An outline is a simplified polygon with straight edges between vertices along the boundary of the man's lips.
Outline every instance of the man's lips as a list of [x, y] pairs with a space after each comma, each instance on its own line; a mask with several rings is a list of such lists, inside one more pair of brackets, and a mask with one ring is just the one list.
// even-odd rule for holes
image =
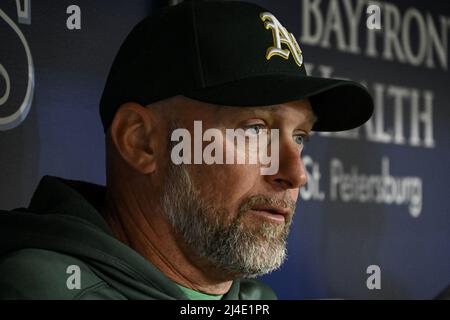
[[273, 206], [256, 206], [251, 208], [251, 211], [262, 216], [275, 222], [282, 223], [286, 222], [286, 219], [292, 215], [292, 211], [290, 209], [286, 208], [279, 207]]

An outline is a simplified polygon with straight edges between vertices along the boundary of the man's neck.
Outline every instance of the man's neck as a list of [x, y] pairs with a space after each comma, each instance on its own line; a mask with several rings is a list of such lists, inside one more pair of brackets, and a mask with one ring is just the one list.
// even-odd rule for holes
[[173, 281], [185, 287], [209, 294], [225, 294], [231, 286], [232, 280], [223, 276], [222, 272], [205, 261], [195, 256], [189, 249], [182, 245], [184, 242], [179, 236], [175, 235], [171, 226], [161, 212], [158, 205], [142, 207], [136, 199], [132, 201], [118, 201], [116, 197], [107, 194], [106, 203], [104, 207], [103, 214], [115, 237], [129, 246], [140, 254]]

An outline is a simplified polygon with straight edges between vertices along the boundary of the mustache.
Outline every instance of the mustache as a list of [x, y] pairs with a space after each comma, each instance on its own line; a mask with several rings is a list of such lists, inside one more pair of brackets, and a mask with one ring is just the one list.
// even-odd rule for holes
[[251, 209], [256, 206], [263, 206], [265, 205], [270, 206], [274, 206], [290, 210], [290, 217], [294, 214], [296, 207], [296, 202], [292, 200], [289, 196], [281, 199], [277, 197], [270, 197], [263, 195], [254, 195], [247, 198], [243, 200], [239, 207], [238, 212], [239, 217], [243, 215]]

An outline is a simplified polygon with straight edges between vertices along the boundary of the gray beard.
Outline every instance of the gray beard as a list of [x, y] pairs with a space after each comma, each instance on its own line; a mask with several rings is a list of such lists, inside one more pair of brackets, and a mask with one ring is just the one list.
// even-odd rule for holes
[[231, 215], [225, 208], [216, 208], [212, 202], [201, 195], [192, 184], [189, 174], [184, 166], [176, 166], [170, 162], [162, 203], [164, 213], [177, 234], [179, 234], [191, 250], [199, 256], [205, 259], [213, 266], [225, 272], [233, 277], [242, 277], [251, 278], [272, 272], [281, 266], [286, 257], [286, 251], [287, 239], [292, 219], [287, 217], [285, 224], [277, 224], [266, 222], [256, 225], [249, 226], [242, 221], [244, 217], [253, 206], [263, 204], [274, 204], [295, 210], [295, 203], [291, 201], [287, 202], [258, 195], [244, 199], [239, 207], [237, 215]]

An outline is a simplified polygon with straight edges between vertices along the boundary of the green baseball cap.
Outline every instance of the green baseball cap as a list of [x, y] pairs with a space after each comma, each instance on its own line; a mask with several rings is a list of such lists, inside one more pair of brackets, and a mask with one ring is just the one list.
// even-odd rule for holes
[[204, 1], [187, 1], [175, 6], [165, 8], [146, 18], [134, 27], [120, 48], [111, 68], [100, 103], [100, 113], [105, 132], [110, 125], [118, 108], [125, 102], [135, 102], [146, 105], [177, 95], [182, 95], [204, 102], [220, 105], [245, 107], [274, 105], [308, 98], [318, 119], [312, 130], [317, 131], [340, 131], [355, 128], [365, 123], [373, 114], [373, 100], [366, 88], [357, 82], [308, 76], [305, 69], [302, 52], [296, 39], [271, 12], [255, 4], [235, 1]]

